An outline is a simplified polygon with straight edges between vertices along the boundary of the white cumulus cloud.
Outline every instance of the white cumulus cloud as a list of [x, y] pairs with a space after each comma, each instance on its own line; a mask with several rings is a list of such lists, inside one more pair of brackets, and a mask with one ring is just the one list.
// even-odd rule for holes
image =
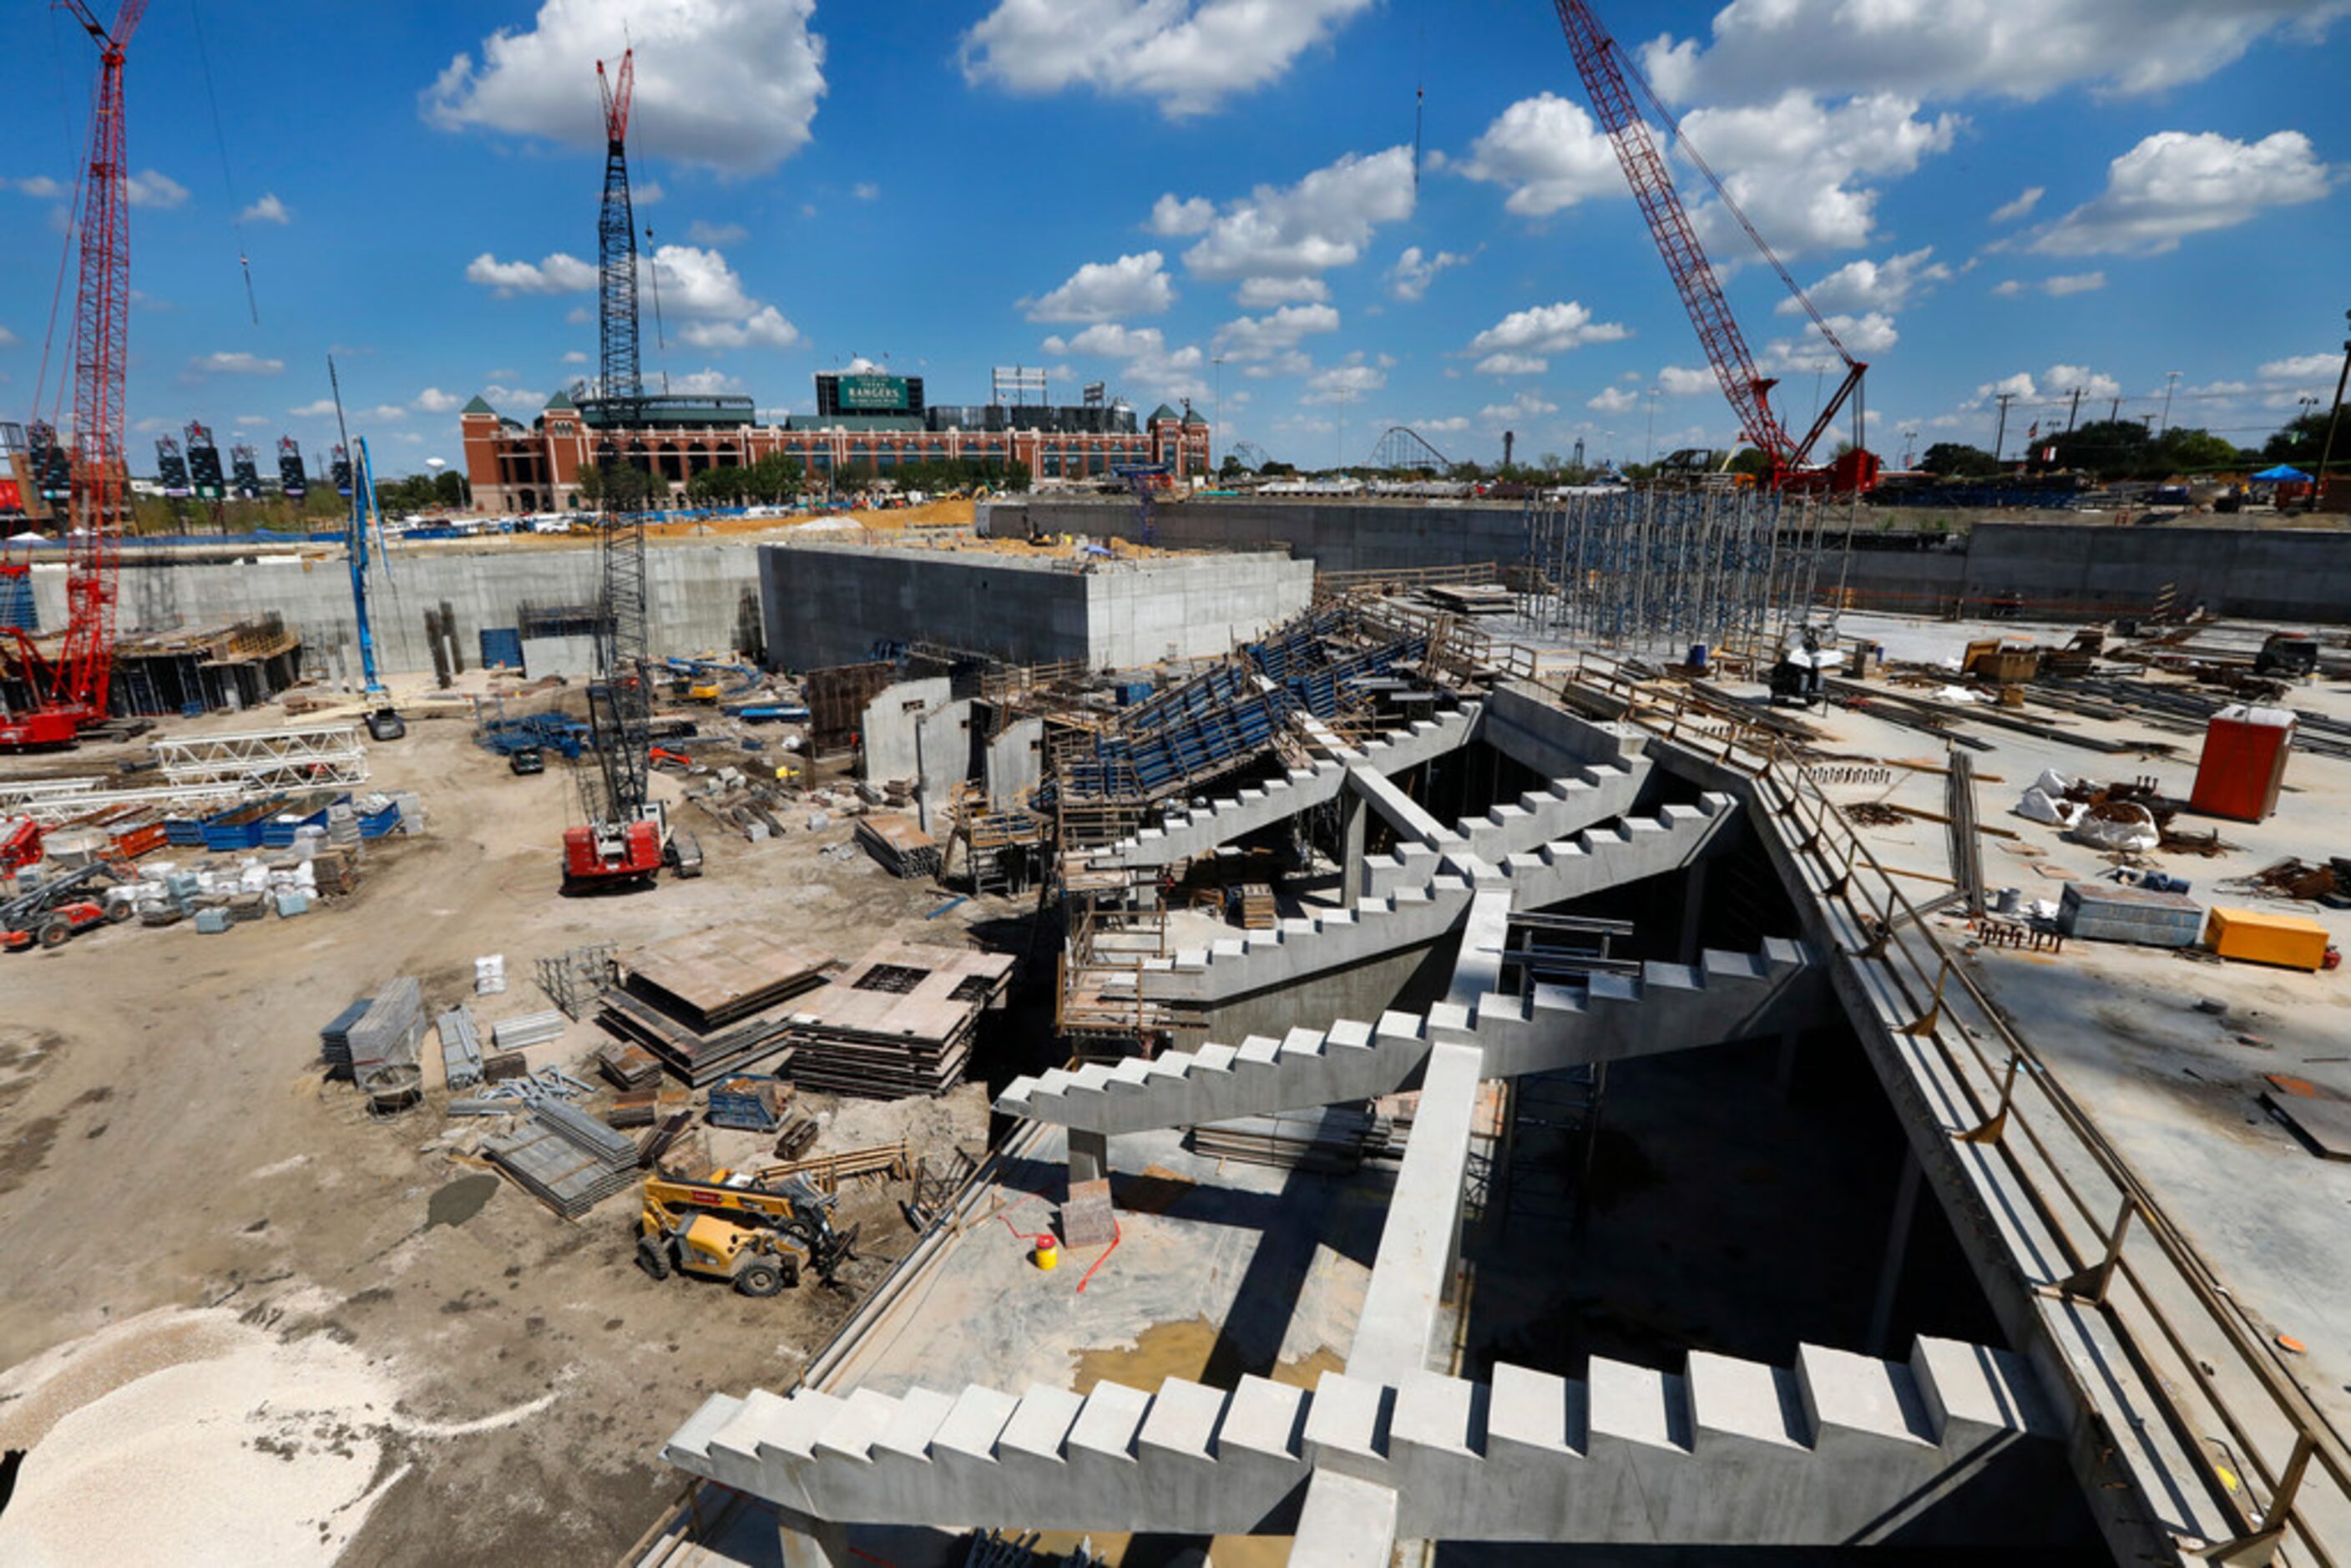
[[1080, 85], [1107, 95], [1148, 98], [1172, 119], [1207, 112], [1230, 95], [1253, 90], [1282, 78], [1301, 53], [1325, 43], [1349, 20], [1370, 7], [1373, 0], [1000, 0], [994, 9], [963, 35], [959, 54], [967, 79], [1027, 94], [1054, 93]]
[[182, 205], [189, 196], [186, 189], [169, 177], [152, 169], [129, 174], [125, 182], [126, 194], [131, 205], [136, 208], [170, 209]]
[[2028, 8], [1993, 0], [1732, 0], [1714, 13], [1708, 41], [1660, 37], [1640, 50], [1644, 71], [1667, 99], [1687, 102], [1761, 99], [1792, 87], [1834, 93], [1889, 90], [1927, 99], [1980, 94], [2035, 99], [2078, 82], [2141, 94], [2202, 79], [2242, 57], [2256, 41], [2284, 27], [2309, 37], [2349, 9], [2341, 0], [2042, 0]]
[[1586, 407], [1604, 414], [1616, 414], [1629, 412], [1640, 405], [1639, 395], [1625, 387], [1609, 387], [1586, 402]]
[[1412, 302], [1419, 300], [1438, 274], [1445, 270], [1467, 264], [1468, 256], [1441, 250], [1429, 255], [1417, 246], [1411, 246], [1402, 252], [1389, 275], [1389, 293], [1399, 301]]
[[1543, 217], [1590, 198], [1625, 193], [1625, 179], [1611, 143], [1582, 105], [1548, 91], [1510, 104], [1474, 142], [1467, 158], [1452, 165], [1467, 177], [1511, 188], [1504, 205], [1510, 212], [1525, 217]]
[[[1921, 119], [1917, 100], [1876, 92], [1833, 105], [1808, 94], [1792, 91], [1763, 106], [1698, 109], [1683, 119], [1684, 130], [1773, 249], [1784, 257], [1858, 247], [1874, 236], [1879, 190], [1866, 182], [1907, 175], [1928, 156], [1949, 150], [1963, 122], [1954, 114]], [[1692, 214], [1702, 240], [1718, 264], [1750, 258], [1752, 247], [1721, 204], [1709, 199], [1696, 205]]]
[[[1806, 293], [1823, 313], [1896, 312], [1954, 276], [1951, 267], [1933, 260], [1931, 246], [1876, 262], [1864, 258], [1844, 265], [1811, 286]], [[1792, 297], [1777, 305], [1780, 315], [1801, 314], [1802, 306]]]
[[2107, 187], [2100, 195], [2037, 232], [2030, 248], [2047, 255], [2158, 255], [2175, 249], [2186, 236], [2244, 225], [2267, 208], [2306, 204], [2326, 195], [2334, 172], [2317, 159], [2308, 136], [2284, 130], [2251, 143], [2215, 133], [2168, 131], [2148, 136], [2109, 165]]
[[242, 222], [269, 223], [283, 225], [290, 223], [291, 214], [282, 200], [273, 193], [266, 193], [263, 196], [242, 210], [239, 215]]
[[1371, 155], [1349, 153], [1288, 187], [1259, 185], [1247, 197], [1224, 204], [1183, 259], [1194, 277], [1213, 280], [1310, 277], [1358, 261], [1376, 225], [1410, 217], [1416, 202], [1410, 148], [1399, 146]]
[[279, 374], [286, 366], [281, 359], [261, 357], [246, 351], [220, 351], [199, 357], [190, 361], [189, 371], [198, 376], [216, 374], [262, 376]]
[[2015, 298], [2035, 293], [2059, 298], [2103, 289], [2108, 281], [2104, 271], [2091, 271], [2086, 273], [2055, 276], [2037, 280], [2008, 279], [1996, 286], [1991, 291], [1996, 297]]
[[679, 333], [686, 343], [707, 349], [737, 349], [753, 346], [789, 349], [801, 341], [798, 329], [772, 305], [761, 305], [742, 320], [689, 321]]
[[553, 253], [536, 264], [519, 260], [504, 263], [486, 251], [469, 263], [465, 273], [468, 281], [491, 288], [501, 298], [517, 294], [555, 294], [591, 290], [598, 285], [597, 267], [565, 253]]
[[414, 405], [419, 411], [433, 413], [444, 413], [454, 411], [460, 406], [463, 400], [456, 395], [429, 385], [421, 391], [413, 400]]
[[1240, 317], [1220, 327], [1212, 342], [1215, 353], [1240, 361], [1274, 360], [1295, 349], [1304, 336], [1336, 331], [1341, 324], [1340, 311], [1324, 303], [1284, 307], [1262, 318]]
[[1166, 236], [1186, 236], [1203, 233], [1214, 223], [1216, 204], [1205, 198], [1196, 197], [1180, 200], [1172, 193], [1162, 193], [1155, 203], [1147, 226], [1153, 233]]
[[477, 127], [601, 151], [606, 143], [600, 99], [592, 85], [599, 58], [616, 65], [624, 48], [633, 46], [636, 118], [631, 127], [632, 151], [744, 173], [769, 170], [806, 144], [824, 82], [824, 40], [810, 27], [815, 0], [667, 0], [655, 7], [620, 0], [543, 0], [530, 27], [493, 32], [475, 54], [460, 52], [419, 99], [425, 120], [446, 131]]
[[1471, 340], [1467, 351], [1474, 355], [1497, 352], [1543, 353], [1565, 351], [1591, 343], [1620, 340], [1629, 336], [1629, 329], [1618, 323], [1595, 321], [1590, 309], [1579, 301], [1562, 301], [1514, 311]]
[[2017, 221], [2030, 214], [2046, 193], [2046, 188], [2038, 184], [2025, 188], [2016, 198], [1996, 209], [1991, 215], [1990, 221], [1995, 225], [2004, 225]]
[[1176, 298], [1160, 251], [1122, 256], [1111, 263], [1084, 263], [1064, 284], [1039, 298], [1020, 302], [1027, 319], [1036, 322], [1088, 323], [1165, 313]]
[[1264, 309], [1290, 304], [1327, 302], [1330, 298], [1330, 287], [1319, 277], [1291, 278], [1253, 277], [1242, 279], [1235, 292], [1236, 302], [1247, 309]]
[[1544, 374], [1549, 369], [1549, 361], [1541, 356], [1506, 351], [1489, 354], [1478, 361], [1474, 368], [1478, 372], [1499, 377]]

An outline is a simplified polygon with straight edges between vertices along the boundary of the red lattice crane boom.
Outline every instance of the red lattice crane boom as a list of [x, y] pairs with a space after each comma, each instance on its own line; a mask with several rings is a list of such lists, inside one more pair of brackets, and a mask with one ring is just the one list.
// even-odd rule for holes
[[126, 51], [149, 0], [122, 0], [110, 29], [83, 0], [59, 0], [98, 44], [101, 57], [80, 206], [78, 280], [74, 319], [74, 419], [67, 559], [68, 624], [55, 657], [44, 656], [21, 631], [16, 640], [36, 700], [30, 710], [0, 720], [0, 747], [68, 744], [78, 731], [107, 718], [114, 634], [120, 535], [130, 508], [124, 441], [130, 263], [123, 84]]
[[[1774, 488], [1867, 489], [1876, 482], [1876, 460], [1861, 448], [1859, 393], [1866, 365], [1855, 360], [1713, 172], [1683, 138], [1682, 149], [1845, 365], [1846, 377], [1802, 438], [1792, 438], [1769, 400], [1777, 380], [1761, 375], [1673, 180], [1666, 158], [1633, 96], [1635, 82], [1670, 131], [1675, 122], [1583, 0], [1553, 0], [1569, 47], [1602, 129], [1607, 133], [1705, 352], [1749, 442], [1769, 457]], [[1813, 448], [1848, 401], [1856, 412], [1855, 444], [1826, 475], [1808, 466]]]

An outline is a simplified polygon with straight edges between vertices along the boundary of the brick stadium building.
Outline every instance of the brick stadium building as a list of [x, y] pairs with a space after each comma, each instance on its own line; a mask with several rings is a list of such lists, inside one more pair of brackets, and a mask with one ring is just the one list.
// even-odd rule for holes
[[637, 418], [625, 429], [610, 428], [604, 404], [558, 392], [528, 424], [500, 414], [477, 395], [460, 414], [465, 465], [476, 512], [504, 514], [569, 510], [580, 506], [579, 475], [606, 449], [644, 461], [682, 504], [691, 476], [717, 465], [746, 467], [774, 453], [799, 460], [814, 486], [853, 486], [911, 464], [955, 459], [1023, 464], [1039, 481], [1109, 477], [1121, 466], [1163, 465], [1178, 479], [1210, 469], [1210, 428], [1205, 417], [1163, 405], [1141, 421], [1129, 406], [1102, 402], [1099, 387], [1088, 387], [1084, 404], [925, 405], [922, 378], [824, 372], [816, 376], [817, 413], [761, 425], [750, 397], [653, 395], [639, 400]]

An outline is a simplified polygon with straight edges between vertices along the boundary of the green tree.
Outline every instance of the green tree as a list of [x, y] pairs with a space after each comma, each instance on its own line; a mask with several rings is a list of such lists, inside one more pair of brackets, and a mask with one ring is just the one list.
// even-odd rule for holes
[[771, 505], [782, 502], [799, 494], [805, 486], [804, 471], [799, 460], [779, 454], [768, 454], [744, 470], [743, 493], [756, 502]]
[[[2322, 457], [2332, 407], [2314, 409], [2301, 415], [2271, 436], [2260, 454], [2267, 464], [2287, 463], [2313, 469]], [[2338, 450], [2338, 465], [2343, 455]]]
[[2209, 472], [2249, 466], [2246, 455], [2233, 444], [2201, 428], [2174, 426], [2159, 438], [2155, 448], [2164, 458], [2168, 468], [2174, 473]]
[[454, 469], [444, 469], [434, 479], [434, 498], [438, 505], [458, 509], [471, 505], [470, 481]]
[[2002, 465], [1991, 453], [1970, 444], [1947, 442], [1931, 444], [1920, 461], [1923, 471], [1940, 476], [1964, 478], [1991, 476], [2001, 473]]
[[1740, 448], [1731, 458], [1725, 470], [1732, 474], [1750, 476], [1759, 479], [1768, 477], [1771, 471], [1771, 458], [1762, 449], [1750, 445]]
[[1227, 480], [1235, 478], [1248, 472], [1245, 465], [1238, 456], [1228, 453], [1218, 468], [1218, 477]]

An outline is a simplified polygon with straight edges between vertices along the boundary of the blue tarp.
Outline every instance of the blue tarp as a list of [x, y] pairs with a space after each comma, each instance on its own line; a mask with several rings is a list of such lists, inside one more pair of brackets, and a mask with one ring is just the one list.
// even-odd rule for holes
[[2252, 479], [2256, 482], [2310, 483], [2312, 476], [2308, 474], [2286, 465], [2280, 465], [2252, 476]]

